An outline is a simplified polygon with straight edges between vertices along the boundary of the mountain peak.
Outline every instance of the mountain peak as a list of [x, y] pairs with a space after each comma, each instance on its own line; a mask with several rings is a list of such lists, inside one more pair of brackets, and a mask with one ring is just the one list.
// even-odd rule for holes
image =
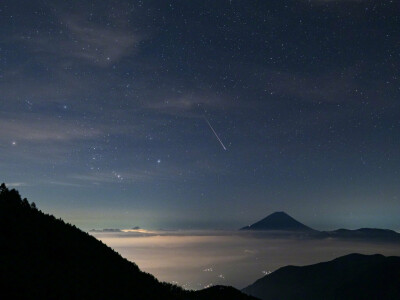
[[265, 218], [249, 226], [241, 228], [241, 230], [258, 230], [291, 231], [312, 231], [313, 229], [299, 222], [292, 217], [286, 213], [282, 211], [278, 211], [269, 215]]
[[269, 217], [275, 216], [284, 217], [288, 217], [293, 218], [285, 212], [283, 211], [277, 211], [273, 213], [268, 216]]

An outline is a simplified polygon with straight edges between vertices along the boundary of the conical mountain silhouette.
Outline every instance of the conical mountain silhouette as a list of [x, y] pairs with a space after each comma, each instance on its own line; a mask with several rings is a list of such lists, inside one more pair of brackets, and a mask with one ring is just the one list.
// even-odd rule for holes
[[241, 230], [257, 230], [290, 231], [313, 231], [315, 230], [299, 222], [284, 212], [274, 212], [265, 218], [251, 225], [241, 228]]

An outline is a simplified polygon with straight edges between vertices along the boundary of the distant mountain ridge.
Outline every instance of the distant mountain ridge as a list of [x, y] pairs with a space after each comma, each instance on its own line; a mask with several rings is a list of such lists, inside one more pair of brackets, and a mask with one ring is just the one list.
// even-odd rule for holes
[[265, 218], [251, 225], [243, 227], [239, 230], [267, 230], [276, 231], [274, 230], [283, 231], [313, 231], [315, 230], [299, 222], [284, 212], [275, 212], [271, 214]]
[[378, 300], [389, 299], [400, 299], [400, 257], [387, 257], [380, 255], [372, 255], [350, 254], [330, 261], [301, 267], [289, 266], [283, 267], [260, 279], [241, 291], [264, 300], [270, 300], [274, 299], [287, 300], [305, 299], [309, 300], [330, 299], [374, 299]]
[[365, 239], [383, 241], [400, 242], [400, 234], [395, 231], [387, 229], [369, 228], [361, 228], [353, 230], [345, 229], [341, 229], [330, 231], [325, 231], [321, 232], [321, 235], [328, 238], [337, 238], [346, 239], [359, 240]]
[[121, 229], [107, 228], [103, 228], [105, 229], [92, 229], [88, 232], [110, 232], [114, 233], [118, 232], [122, 232]]
[[282, 212], [275, 212], [269, 215], [265, 218], [251, 225], [240, 228], [240, 230], [247, 231], [251, 231], [269, 234], [289, 234], [292, 236], [296, 236], [312, 238], [321, 238], [319, 239], [329, 238], [363, 240], [394, 242], [400, 242], [400, 234], [395, 231], [387, 229], [369, 228], [362, 228], [354, 230], [346, 229], [341, 229], [330, 231], [319, 231], [307, 226], [291, 217], [287, 213], [280, 211]]

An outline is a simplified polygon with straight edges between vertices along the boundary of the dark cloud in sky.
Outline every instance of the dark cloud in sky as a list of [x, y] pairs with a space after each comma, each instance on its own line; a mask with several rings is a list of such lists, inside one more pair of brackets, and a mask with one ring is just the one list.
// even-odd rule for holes
[[[87, 229], [94, 227], [123, 227], [135, 221], [148, 227], [237, 227], [258, 219], [276, 210], [294, 213], [309, 224], [330, 228], [342, 226], [379, 226], [399, 229], [399, 152], [400, 116], [398, 67], [400, 62], [398, 5], [389, 1], [294, 1], [250, 2], [214, 1], [3, 1], [0, 5], [0, 173], [3, 181], [18, 184], [23, 192], [43, 208]], [[205, 115], [229, 150], [223, 150], [205, 121]]]

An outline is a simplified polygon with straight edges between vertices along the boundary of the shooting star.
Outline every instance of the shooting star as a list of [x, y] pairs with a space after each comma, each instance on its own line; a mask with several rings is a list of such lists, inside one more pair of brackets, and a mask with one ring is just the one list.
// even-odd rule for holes
[[204, 115], [205, 120], [219, 142], [225, 151], [227, 151], [227, 149], [221, 140], [218, 135], [215, 131], [210, 123], [206, 117]]

